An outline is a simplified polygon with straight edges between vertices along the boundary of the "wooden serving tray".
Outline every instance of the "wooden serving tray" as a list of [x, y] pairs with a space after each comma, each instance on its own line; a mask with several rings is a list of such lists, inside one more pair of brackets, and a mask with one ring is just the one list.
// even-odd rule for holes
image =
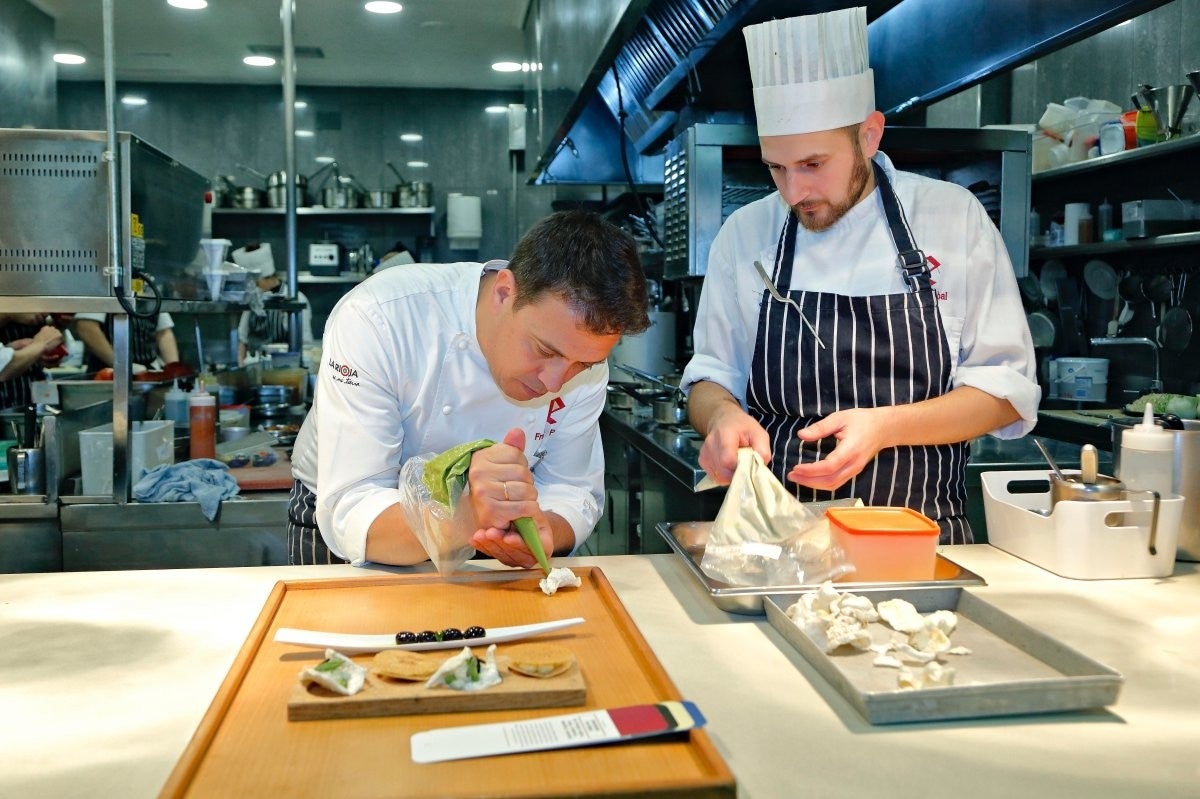
[[447, 580], [431, 574], [281, 582], [276, 585], [199, 726], [160, 794], [164, 797], [293, 796], [418, 797], [529, 797], [629, 795], [735, 797], [735, 780], [703, 729], [683, 735], [618, 744], [419, 765], [410, 761], [410, 738], [414, 732], [438, 728], [536, 718], [562, 713], [556, 709], [506, 709], [296, 722], [288, 721], [288, 703], [300, 671], [323, 657], [323, 651], [274, 642], [275, 629], [291, 627], [364, 634], [403, 630], [509, 626], [580, 616], [587, 622], [533, 639], [558, 642], [570, 647], [587, 682], [586, 710], [683, 699], [598, 568], [575, 568], [583, 586], [548, 597], [538, 589], [539, 571], [472, 572]]
[[[503, 682], [483, 691], [462, 691], [443, 688], [426, 688], [423, 681], [397, 681], [368, 672], [362, 691], [351, 696], [341, 695], [319, 685], [295, 683], [288, 702], [288, 718], [293, 721], [325, 719], [508, 709], [524, 709], [583, 705], [588, 691], [577, 663], [562, 674], [547, 678], [530, 677], [512, 672], [506, 668], [505, 645], [498, 645], [496, 659]], [[353, 658], [357, 664], [370, 668], [372, 655], [360, 655]], [[460, 653], [460, 648], [435, 652], [444, 659]], [[473, 653], [481, 659], [485, 656], [486, 647], [473, 647]]]

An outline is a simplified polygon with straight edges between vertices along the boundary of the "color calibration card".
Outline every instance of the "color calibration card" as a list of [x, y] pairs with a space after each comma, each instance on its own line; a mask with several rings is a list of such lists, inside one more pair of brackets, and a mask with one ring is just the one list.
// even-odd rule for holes
[[554, 716], [523, 721], [464, 726], [415, 733], [410, 741], [413, 762], [427, 763], [526, 752], [586, 746], [670, 734], [702, 727], [706, 720], [693, 703], [684, 701], [668, 701], [658, 703]]

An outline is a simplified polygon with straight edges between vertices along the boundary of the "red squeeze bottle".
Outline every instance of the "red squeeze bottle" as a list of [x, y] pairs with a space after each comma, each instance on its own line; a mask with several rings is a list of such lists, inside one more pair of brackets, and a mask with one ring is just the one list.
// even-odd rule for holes
[[189, 459], [208, 458], [215, 458], [216, 420], [216, 398], [205, 390], [202, 382], [189, 394]]

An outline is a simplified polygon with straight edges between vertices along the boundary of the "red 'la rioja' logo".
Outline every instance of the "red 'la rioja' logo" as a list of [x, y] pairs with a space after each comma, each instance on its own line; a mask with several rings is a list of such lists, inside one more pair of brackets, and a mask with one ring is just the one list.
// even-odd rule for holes
[[557, 420], [554, 418], [553, 414], [565, 407], [565, 403], [561, 397], [554, 397], [549, 404], [546, 420], [548, 424], [556, 424]]

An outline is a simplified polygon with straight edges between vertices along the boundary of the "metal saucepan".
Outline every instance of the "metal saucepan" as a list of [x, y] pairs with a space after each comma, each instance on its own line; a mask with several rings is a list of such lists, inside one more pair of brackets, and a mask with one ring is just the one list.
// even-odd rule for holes
[[615, 410], [632, 410], [635, 402], [634, 396], [631, 392], [632, 386], [628, 384], [609, 384], [607, 388], [607, 400], [609, 408]]
[[251, 186], [237, 186], [232, 193], [232, 203], [233, 207], [241, 209], [256, 209], [263, 206], [264, 196], [264, 192]]
[[651, 395], [651, 401], [654, 421], [660, 424], [671, 425], [687, 423], [687, 408], [686, 397], [677, 392], [665, 393]]
[[[275, 208], [286, 207], [287, 171], [280, 170], [272, 173], [267, 179], [267, 190], [269, 206]], [[304, 175], [296, 174], [295, 181], [297, 207], [308, 206], [307, 187], [307, 179]]]
[[398, 182], [395, 189], [396, 205], [399, 207], [407, 207], [412, 205], [411, 198], [412, 195], [410, 182], [402, 175], [390, 160], [385, 162], [387, 166], [397, 178]]
[[395, 207], [395, 192], [388, 190], [368, 190], [362, 195], [363, 207], [370, 208], [390, 208]]

